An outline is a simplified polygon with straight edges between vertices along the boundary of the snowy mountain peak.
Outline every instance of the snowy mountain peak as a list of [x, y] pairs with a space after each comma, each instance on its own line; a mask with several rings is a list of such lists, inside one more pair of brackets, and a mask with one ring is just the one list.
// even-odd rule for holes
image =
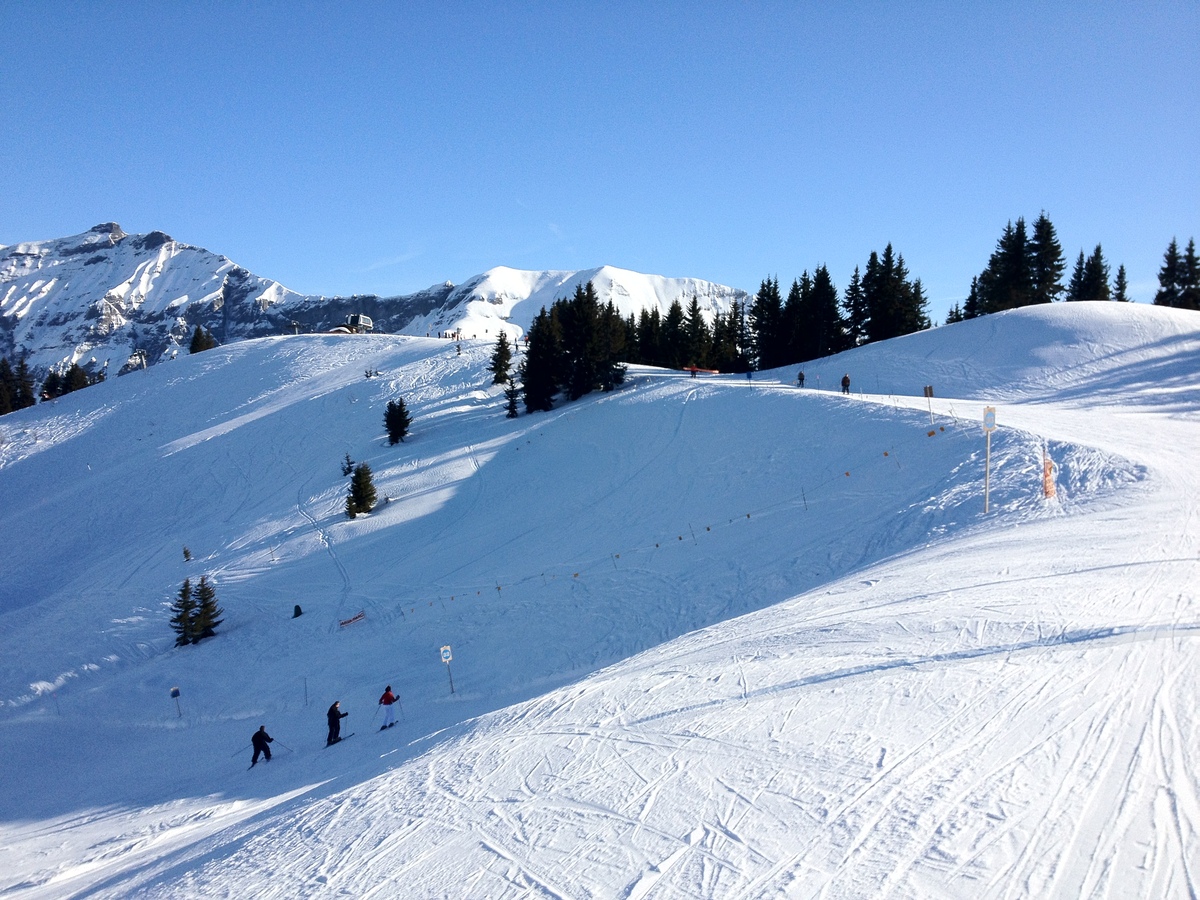
[[531, 271], [499, 266], [467, 280], [450, 294], [445, 305], [424, 322], [424, 331], [417, 322], [408, 333], [420, 334], [456, 330], [467, 336], [482, 337], [494, 335], [502, 326], [517, 334], [525, 329], [543, 307], [548, 308], [557, 300], [570, 298], [577, 288], [591, 282], [601, 303], [612, 302], [623, 318], [654, 308], [664, 315], [674, 301], [686, 306], [694, 296], [703, 314], [710, 321], [715, 314], [727, 312], [734, 302], [747, 302], [751, 296], [745, 291], [694, 278], [676, 278], [645, 274], [606, 265], [600, 267], [574, 271], [560, 270]]
[[578, 271], [524, 271], [500, 265], [457, 286], [451, 280], [411, 295], [330, 297], [299, 294], [274, 281], [250, 273], [223, 256], [175, 241], [161, 230], [129, 236], [113, 221], [69, 237], [0, 247], [0, 355], [26, 358], [36, 373], [75, 364], [116, 373], [177, 356], [185, 348], [196, 325], [205, 327], [221, 343], [287, 333], [328, 331], [356, 312], [372, 317], [377, 331], [417, 335], [453, 332], [468, 338], [492, 339], [502, 329], [517, 338], [542, 308], [571, 295], [577, 287], [592, 280], [602, 303], [611, 300], [625, 317], [650, 307], [665, 312], [671, 303], [697, 297], [706, 316], [728, 309], [733, 301], [749, 299], [746, 292], [696, 279], [646, 275], [610, 266]]

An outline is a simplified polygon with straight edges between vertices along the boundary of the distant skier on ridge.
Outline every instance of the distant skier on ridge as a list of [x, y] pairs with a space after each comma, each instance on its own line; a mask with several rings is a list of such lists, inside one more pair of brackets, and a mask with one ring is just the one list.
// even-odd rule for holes
[[339, 707], [340, 701], [335, 701], [327, 711], [328, 729], [327, 746], [337, 743], [340, 739], [340, 719], [345, 717], [349, 714], [340, 711]]
[[381, 731], [391, 727], [395, 724], [395, 720], [394, 705], [397, 701], [397, 697], [392, 691], [391, 685], [387, 685], [385, 691], [378, 702], [384, 708], [384, 719], [383, 724], [380, 729]]
[[850, 393], [850, 376], [845, 373], [841, 381], [842, 391], [845, 395]]

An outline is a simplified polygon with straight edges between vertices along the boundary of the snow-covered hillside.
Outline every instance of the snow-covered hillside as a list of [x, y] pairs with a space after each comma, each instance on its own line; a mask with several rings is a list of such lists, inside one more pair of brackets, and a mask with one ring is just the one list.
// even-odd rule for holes
[[[406, 896], [417, 897], [1191, 897], [1200, 892], [1200, 678], [1196, 451], [1200, 413], [1200, 317], [1190, 312], [1114, 304], [1071, 304], [995, 315], [876, 345], [806, 366], [806, 390], [794, 387], [796, 371], [696, 378], [636, 367], [622, 390], [509, 421], [485, 369], [491, 342], [397, 337], [286, 336], [247, 341], [138, 372], [0, 419], [0, 756], [0, 892], [16, 897]], [[216, 639], [174, 649], [166, 609], [183, 578], [213, 578], [227, 618]], [[352, 522], [342, 515], [344, 454], [370, 462], [384, 505]], [[415, 419], [409, 440], [389, 448], [382, 429], [383, 405], [403, 395]], [[387, 683], [403, 698], [401, 724], [379, 734], [376, 701]], [[985, 403], [997, 407], [988, 514], [983, 513]], [[276, 739], [274, 760], [248, 771], [250, 734], [262, 723]], [[323, 748], [325, 709], [340, 699], [350, 741]], [[1042, 498], [1043, 447], [1056, 462], [1057, 498]], [[853, 396], [813, 388], [829, 387], [849, 372]]]
[[751, 296], [747, 292], [692, 278], [668, 278], [605, 266], [581, 271], [531, 271], [497, 267], [475, 277], [452, 290], [443, 308], [424, 319], [414, 320], [405, 331], [412, 334], [457, 331], [472, 337], [496, 335], [497, 319], [520, 327], [509, 330], [517, 335], [526, 329], [543, 307], [548, 309], [556, 300], [571, 297], [577, 288], [591, 282], [602, 303], [612, 302], [624, 319], [643, 310], [657, 310], [664, 316], [674, 300], [686, 307], [694, 297], [702, 313], [709, 322], [716, 313], [727, 313], [735, 302], [748, 302]]
[[665, 313], [672, 301], [696, 299], [707, 316], [728, 310], [734, 300], [747, 300], [746, 292], [690, 278], [665, 278], [609, 267], [573, 272], [531, 272], [499, 267], [456, 286], [447, 282], [410, 295], [383, 298], [369, 294], [346, 297], [305, 296], [249, 272], [224, 257], [178, 242], [161, 232], [128, 236], [114, 223], [105, 223], [73, 237], [0, 247], [0, 353], [14, 360], [23, 356], [37, 373], [78, 363], [92, 373], [120, 374], [186, 353], [195, 326], [207, 327], [222, 345], [254, 337], [328, 331], [356, 312], [371, 316], [377, 331], [422, 336], [450, 333], [494, 341], [501, 329], [516, 339], [543, 307], [572, 294], [576, 286], [592, 281], [602, 302], [612, 300], [625, 316], [654, 307]]

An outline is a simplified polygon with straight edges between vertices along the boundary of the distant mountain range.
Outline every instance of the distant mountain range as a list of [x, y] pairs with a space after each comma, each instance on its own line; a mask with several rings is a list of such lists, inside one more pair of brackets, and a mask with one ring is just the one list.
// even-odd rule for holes
[[624, 316], [655, 308], [664, 313], [675, 299], [687, 303], [694, 295], [707, 316], [727, 311], [735, 301], [749, 300], [748, 292], [700, 280], [647, 275], [608, 266], [578, 271], [524, 271], [499, 266], [456, 286], [449, 281], [409, 295], [329, 297], [299, 294], [273, 280], [253, 274], [224, 256], [176, 241], [161, 231], [129, 236], [115, 223], [105, 223], [70, 237], [0, 247], [0, 353], [12, 360], [24, 357], [37, 374], [75, 362], [92, 372], [104, 369], [111, 376], [185, 353], [196, 325], [203, 325], [221, 343], [285, 333], [330, 331], [353, 313], [371, 316], [376, 331], [424, 336], [459, 331], [464, 338], [489, 338], [505, 328], [514, 339], [525, 330], [541, 308], [572, 294], [576, 286], [592, 281], [602, 302], [612, 301]]

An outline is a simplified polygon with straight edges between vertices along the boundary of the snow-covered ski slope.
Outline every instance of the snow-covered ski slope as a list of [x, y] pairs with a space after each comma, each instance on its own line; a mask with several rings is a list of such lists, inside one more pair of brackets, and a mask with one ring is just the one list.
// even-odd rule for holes
[[[1200, 477], [1200, 315], [1133, 305], [1066, 304], [989, 316], [806, 364], [806, 389], [795, 388], [796, 370], [705, 378], [635, 367], [623, 389], [510, 421], [485, 369], [490, 345], [397, 337], [286, 337], [244, 342], [132, 374], [0, 419], [0, 897], [724, 897], [1194, 897], [1200, 894]], [[175, 650], [166, 607], [185, 576], [213, 578], [227, 618], [216, 639]], [[352, 522], [343, 517], [343, 455], [370, 462], [384, 506]], [[410, 439], [389, 448], [381, 426], [385, 401], [400, 395], [414, 416]], [[983, 514], [983, 406], [995, 405], [989, 514]], [[355, 740], [325, 750], [325, 710], [337, 699]], [[376, 701], [390, 683], [403, 701], [399, 725], [379, 734]], [[248, 772], [250, 735], [265, 723], [276, 757]], [[1041, 498], [1043, 445], [1057, 464], [1057, 499]], [[848, 372], [853, 396], [827, 390]]]

